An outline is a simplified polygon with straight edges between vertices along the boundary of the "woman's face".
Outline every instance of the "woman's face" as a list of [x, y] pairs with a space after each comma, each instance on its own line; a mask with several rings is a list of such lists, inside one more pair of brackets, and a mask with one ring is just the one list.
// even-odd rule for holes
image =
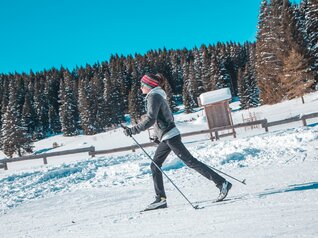
[[142, 94], [148, 94], [148, 93], [151, 89], [148, 87], [142, 84], [141, 83], [141, 88]]

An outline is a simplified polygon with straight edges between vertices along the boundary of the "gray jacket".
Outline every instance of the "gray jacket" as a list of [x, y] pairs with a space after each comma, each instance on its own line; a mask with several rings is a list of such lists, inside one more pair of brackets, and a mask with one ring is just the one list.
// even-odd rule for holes
[[168, 103], [166, 99], [167, 97], [165, 91], [160, 87], [156, 87], [147, 94], [145, 99], [146, 103], [146, 108], [147, 112], [146, 117], [143, 121], [132, 127], [132, 133], [137, 134], [148, 129], [149, 128], [154, 125], [155, 134], [160, 141], [163, 140], [169, 139], [181, 133], [179, 131], [175, 126], [173, 115], [169, 107]]

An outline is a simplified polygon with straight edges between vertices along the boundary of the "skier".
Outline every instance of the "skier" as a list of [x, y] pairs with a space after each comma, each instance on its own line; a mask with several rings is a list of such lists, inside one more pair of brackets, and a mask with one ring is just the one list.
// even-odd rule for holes
[[143, 121], [130, 128], [126, 127], [124, 130], [124, 135], [129, 136], [134, 135], [146, 130], [154, 125], [155, 138], [151, 138], [154, 142], [158, 144], [151, 166], [152, 173], [156, 198], [145, 210], [150, 210], [168, 207], [167, 206], [167, 197], [164, 189], [162, 173], [154, 164], [155, 162], [160, 168], [171, 151], [173, 151], [185, 164], [216, 184], [216, 186], [220, 191], [219, 195], [216, 201], [222, 201], [227, 195], [232, 186], [233, 185], [203, 163], [193, 157], [181, 141], [180, 133], [175, 124], [173, 116], [166, 99], [166, 94], [163, 89], [166, 82], [165, 77], [159, 73], [157, 74], [147, 74], [142, 77], [141, 82], [141, 89], [143, 94], [147, 96], [145, 98], [147, 114]]

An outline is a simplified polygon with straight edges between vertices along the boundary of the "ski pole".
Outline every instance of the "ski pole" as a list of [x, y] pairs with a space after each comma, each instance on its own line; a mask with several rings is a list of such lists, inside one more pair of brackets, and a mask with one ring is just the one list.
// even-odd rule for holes
[[[189, 200], [182, 192], [177, 186], [163, 170], [157, 165], [151, 157], [145, 150], [137, 141], [131, 134], [130, 136], [138, 146], [148, 157], [152, 162], [161, 172], [161, 173], [165, 175], [165, 176], [173, 185], [178, 191], [194, 209], [199, 209], [199, 206], [197, 205], [194, 206]], [[122, 128], [126, 129], [127, 127], [121, 124]]]
[[233, 177], [217, 169], [213, 167], [208, 165], [208, 167], [209, 167], [214, 170], [227, 176], [233, 179], [234, 180], [235, 180], [245, 185], [248, 185], [246, 183], [246, 179], [243, 179], [241, 182], [240, 180]]

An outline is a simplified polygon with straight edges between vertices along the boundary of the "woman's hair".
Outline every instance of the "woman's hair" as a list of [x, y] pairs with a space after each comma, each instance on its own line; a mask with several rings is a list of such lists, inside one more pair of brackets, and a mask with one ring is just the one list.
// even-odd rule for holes
[[167, 79], [162, 75], [164, 74], [158, 73], [156, 74], [147, 74], [148, 76], [158, 81], [159, 82], [159, 86], [162, 88], [164, 88], [167, 81]]

